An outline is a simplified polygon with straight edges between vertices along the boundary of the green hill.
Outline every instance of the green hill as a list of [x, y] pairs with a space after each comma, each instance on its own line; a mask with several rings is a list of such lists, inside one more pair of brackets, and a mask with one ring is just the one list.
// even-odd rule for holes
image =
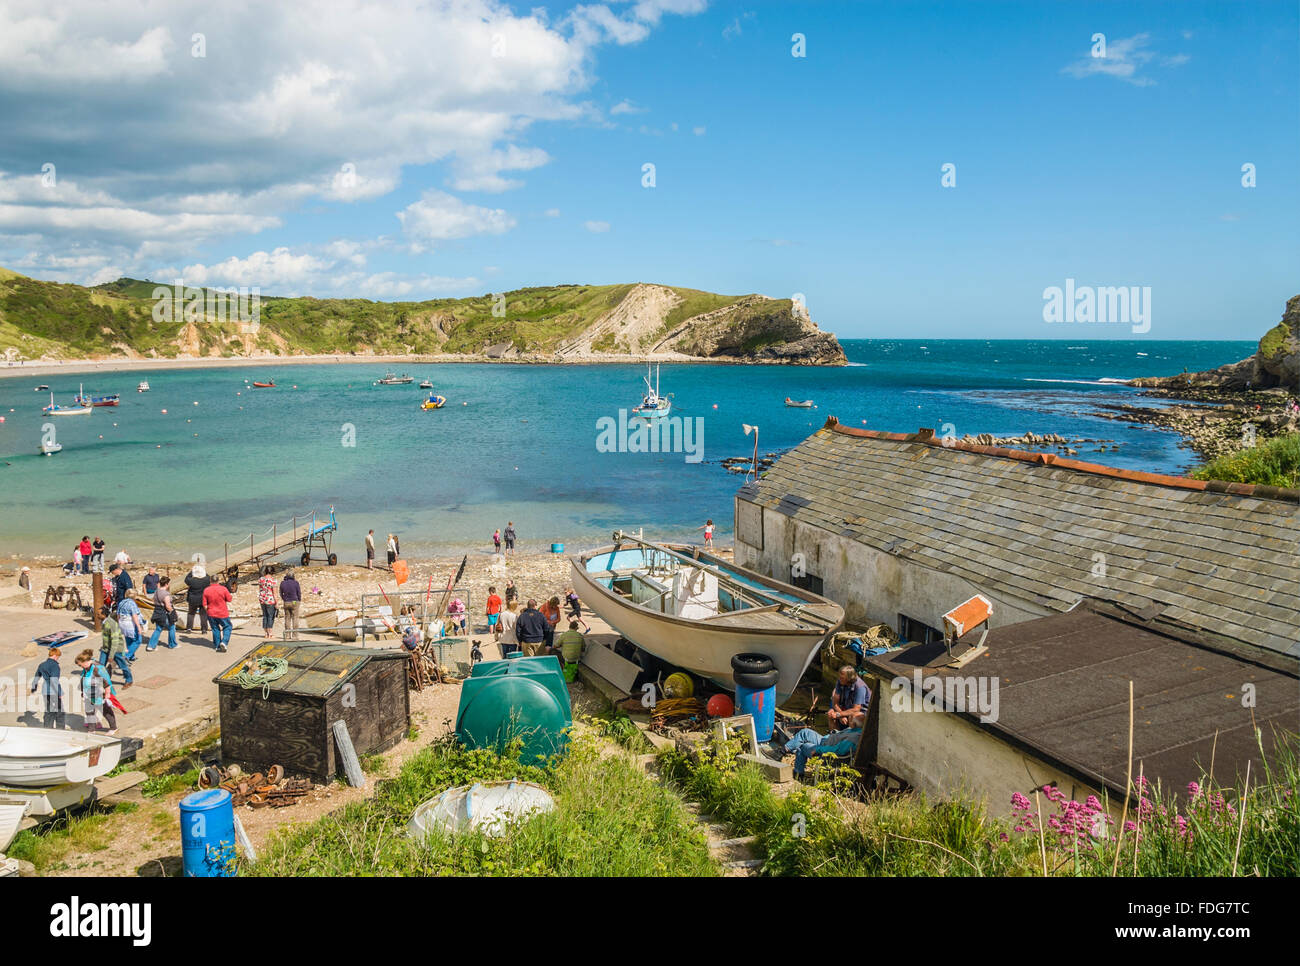
[[843, 364], [843, 353], [833, 335], [822, 332], [789, 302], [755, 295], [727, 296], [689, 289], [641, 284], [549, 286], [466, 298], [403, 302], [338, 299], [260, 297], [255, 303], [209, 289], [186, 289], [178, 299], [169, 285], [127, 278], [93, 287], [35, 280], [0, 268], [0, 349], [33, 360], [120, 357], [237, 357], [255, 355], [348, 354], [440, 355], [512, 359], [586, 359], [656, 355], [816, 364]]

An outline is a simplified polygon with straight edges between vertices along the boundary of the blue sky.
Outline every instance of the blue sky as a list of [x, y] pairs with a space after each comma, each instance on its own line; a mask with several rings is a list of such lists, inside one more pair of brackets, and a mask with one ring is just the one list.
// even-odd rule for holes
[[[259, 288], [265, 293], [420, 298], [560, 283], [660, 282], [729, 293], [804, 294], [814, 320], [843, 337], [1132, 338], [1130, 326], [1044, 323], [1043, 289], [1066, 284], [1151, 288], [1151, 339], [1251, 338], [1264, 332], [1300, 287], [1300, 83], [1297, 3], [741, 3], [663, 0], [534, 8], [477, 1], [379, 6], [336, 0], [278, 10], [234, 2], [218, 16], [201, 3], [107, 3], [52, 12], [42, 2], [0, 0], [0, 110], [13, 123], [0, 148], [0, 264], [37, 277], [91, 283], [123, 275]], [[956, 187], [941, 187], [943, 164], [956, 165]], [[1107, 57], [1091, 57], [1095, 33], [1106, 35]], [[793, 34], [806, 36], [806, 57], [791, 56]], [[642, 187], [644, 163], [655, 165], [655, 187]], [[1256, 188], [1241, 185], [1246, 163], [1255, 165]], [[45, 163], [55, 164], [56, 184], [39, 183]], [[194, 57], [194, 32], [204, 33], [204, 57]]]

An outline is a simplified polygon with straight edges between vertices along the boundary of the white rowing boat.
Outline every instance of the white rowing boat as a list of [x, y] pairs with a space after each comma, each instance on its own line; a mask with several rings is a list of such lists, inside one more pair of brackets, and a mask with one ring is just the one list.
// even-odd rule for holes
[[121, 740], [115, 737], [50, 729], [18, 727], [0, 727], [0, 786], [39, 787], [90, 781], [107, 773], [117, 766], [121, 752]]
[[776, 686], [778, 703], [787, 699], [825, 640], [843, 623], [843, 608], [826, 598], [754, 572], [690, 546], [650, 543], [615, 533], [616, 544], [570, 558], [574, 579], [581, 601], [632, 643], [663, 661], [709, 679], [725, 689], [733, 690], [731, 657], [745, 652], [766, 655], [780, 674]]
[[503, 835], [509, 825], [555, 809], [554, 799], [546, 789], [533, 783], [511, 780], [490, 782], [452, 788], [417, 807], [408, 826], [408, 834], [417, 841], [421, 841], [434, 829], [448, 835], [475, 828], [492, 837]]

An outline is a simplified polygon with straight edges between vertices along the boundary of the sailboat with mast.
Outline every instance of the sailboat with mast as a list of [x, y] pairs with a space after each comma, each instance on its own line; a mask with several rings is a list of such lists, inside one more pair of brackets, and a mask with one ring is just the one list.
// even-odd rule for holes
[[647, 362], [647, 374], [644, 380], [646, 391], [640, 404], [632, 410], [632, 416], [647, 420], [653, 420], [665, 417], [670, 414], [672, 406], [671, 394], [661, 395], [659, 385], [659, 367], [656, 363], [654, 370], [654, 385], [650, 379], [650, 364]]

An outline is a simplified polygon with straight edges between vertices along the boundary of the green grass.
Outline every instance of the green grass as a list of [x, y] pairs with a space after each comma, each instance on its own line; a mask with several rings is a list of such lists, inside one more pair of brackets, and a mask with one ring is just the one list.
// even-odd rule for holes
[[146, 779], [140, 786], [142, 795], [147, 798], [162, 798], [174, 792], [189, 789], [197, 788], [199, 776], [199, 768], [195, 767], [180, 773], [173, 772], [156, 775]]
[[[1045, 862], [1048, 875], [1110, 876], [1119, 854], [1119, 874], [1146, 876], [1300, 876], [1300, 767], [1297, 763], [1297, 735], [1282, 735], [1264, 775], [1256, 776], [1249, 790], [1219, 787], [1203, 776], [1197, 798], [1177, 797], [1169, 789], [1149, 791], [1139, 834], [1069, 837], [1046, 828], [1041, 850], [1035, 821], [990, 819], [984, 804], [965, 798], [929, 803], [920, 795], [875, 796], [862, 803], [844, 799], [850, 769], [826, 768], [817, 784], [780, 797], [753, 764], [739, 766], [732, 748], [713, 746], [696, 761], [673, 750], [660, 755], [664, 773], [685, 795], [742, 834], [754, 834], [767, 855], [764, 875], [829, 876], [1043, 875]], [[1063, 809], [1042, 796], [1043, 823]], [[1128, 815], [1139, 809], [1136, 794]]]
[[109, 825], [113, 814], [129, 814], [140, 807], [133, 803], [122, 803], [115, 806], [92, 805], [79, 813], [58, 818], [51, 822], [19, 833], [6, 851], [8, 857], [32, 862], [40, 874], [67, 868], [65, 860], [70, 854], [100, 851], [108, 848], [112, 841]]
[[1295, 488], [1300, 486], [1300, 432], [1272, 439], [1218, 458], [1193, 471], [1192, 478], [1200, 480], [1214, 480]]
[[[240, 869], [243, 874], [276, 876], [443, 875], [508, 876], [621, 876], [716, 875], [719, 871], [710, 857], [704, 835], [675, 796], [651, 781], [622, 756], [602, 757], [595, 737], [576, 735], [565, 758], [540, 765], [522, 763], [512, 754], [499, 755], [489, 750], [467, 750], [444, 740], [414, 755], [393, 779], [381, 782], [374, 798], [352, 804], [311, 824], [277, 834], [263, 850], [259, 863]], [[473, 831], [452, 837], [435, 834], [418, 846], [406, 834], [406, 826], [416, 806], [454, 785], [515, 778], [545, 785], [556, 798], [557, 811], [529, 819], [495, 840]]]

